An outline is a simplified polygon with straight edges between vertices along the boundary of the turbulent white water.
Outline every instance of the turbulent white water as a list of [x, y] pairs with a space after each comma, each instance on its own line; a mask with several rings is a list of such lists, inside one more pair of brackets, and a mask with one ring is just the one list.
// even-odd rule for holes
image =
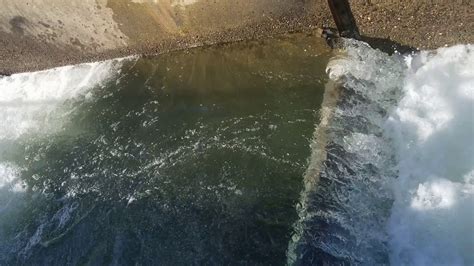
[[316, 186], [307, 187], [303, 197], [300, 223], [296, 225], [296, 244], [290, 244], [290, 262], [303, 265], [321, 261], [332, 263], [344, 262], [367, 265], [390, 263], [394, 265], [474, 265], [474, 45], [461, 45], [405, 56], [397, 54], [389, 56], [362, 43], [348, 40], [345, 44], [345, 53], [332, 59], [328, 66], [328, 72], [332, 80], [342, 85], [336, 104], [324, 112], [324, 122], [317, 127], [311, 163], [305, 178], [308, 183], [318, 181]]
[[27, 135], [35, 137], [48, 134], [60, 129], [62, 124], [71, 110], [65, 105], [70, 101], [79, 100], [90, 97], [90, 90], [105, 83], [119, 71], [122, 59], [116, 59], [108, 61], [61, 67], [48, 70], [30, 73], [22, 73], [0, 78], [0, 190], [6, 189], [16, 191], [22, 189], [17, 183], [19, 169], [14, 164], [3, 158], [7, 150], [12, 150], [11, 145], [23, 136]]
[[25, 73], [15, 74], [11, 76], [0, 78], [0, 140], [17, 138], [24, 134], [32, 134], [48, 132], [54, 128], [60, 126], [56, 120], [65, 115], [57, 112], [57, 108], [69, 100], [79, 97], [88, 97], [87, 93], [90, 89], [101, 85], [109, 79], [115, 72], [119, 71], [120, 59], [62, 67], [31, 73]]
[[[379, 168], [378, 177], [387, 182], [394, 201], [387, 227], [390, 261], [393, 265], [474, 265], [474, 259], [474, 45], [461, 45], [404, 57], [404, 62], [399, 61], [401, 56], [396, 55], [391, 58], [366, 47], [348, 46], [349, 56], [332, 62], [328, 69], [333, 80], [345, 79], [345, 86], [353, 88], [359, 94], [378, 104], [388, 112], [388, 118], [376, 116], [376, 112], [358, 113], [383, 130], [380, 137], [352, 130], [351, 134], [345, 137], [345, 150], [377, 166], [388, 157], [379, 155], [386, 152], [395, 154], [394, 166], [397, 173], [394, 180], [380, 177], [387, 174], [389, 165]], [[384, 192], [387, 188], [384, 185], [380, 190]], [[390, 65], [398, 61], [398, 66]]]
[[402, 92], [403, 96], [387, 121], [385, 133], [393, 139], [398, 161], [398, 177], [393, 186], [393, 191], [395, 200], [388, 229], [390, 235], [391, 257], [392, 264], [441, 265], [474, 265], [474, 45], [461, 45], [407, 57], [407, 71]]

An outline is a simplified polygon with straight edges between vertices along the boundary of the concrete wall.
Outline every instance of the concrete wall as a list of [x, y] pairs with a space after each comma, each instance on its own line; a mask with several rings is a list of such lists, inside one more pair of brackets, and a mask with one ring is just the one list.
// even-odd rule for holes
[[[92, 0], [0, 0], [0, 71], [5, 73], [41, 68], [64, 64], [143, 52], [149, 53], [178, 48], [200, 45], [204, 43], [228, 41], [250, 37], [258, 31], [256, 26], [265, 24], [270, 25], [277, 19], [287, 18], [297, 21], [304, 12], [303, 8], [309, 4], [301, 0]], [[231, 37], [230, 31], [235, 31]]]
[[[66, 0], [0, 0], [0, 73], [9, 73], [41, 69], [49, 67], [139, 53], [155, 53], [207, 44], [270, 36], [290, 31], [308, 31], [332, 23], [326, 0]], [[351, 3], [362, 34], [378, 38], [390, 38], [404, 44], [430, 48], [458, 42], [473, 42], [474, 20], [472, 14], [473, 0], [446, 1], [442, 0], [412, 0], [402, 1], [380, 0], [358, 0]]]

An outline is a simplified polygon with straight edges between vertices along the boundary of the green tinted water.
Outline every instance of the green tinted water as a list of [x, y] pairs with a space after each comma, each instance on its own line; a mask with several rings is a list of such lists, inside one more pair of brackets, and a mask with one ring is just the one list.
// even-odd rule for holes
[[19, 191], [4, 188], [0, 200], [0, 264], [134, 264], [138, 265], [241, 264], [283, 265], [286, 261], [286, 250], [297, 215], [295, 207], [302, 189], [303, 176], [310, 153], [309, 144], [316, 124], [326, 81], [325, 68], [330, 54], [318, 37], [297, 34], [280, 38], [195, 49], [159, 56], [125, 61], [114, 78], [84, 94], [64, 102], [55, 112], [59, 112], [62, 122], [60, 128], [47, 134], [25, 134], [18, 138], [3, 140], [0, 161], [14, 163], [24, 188]]

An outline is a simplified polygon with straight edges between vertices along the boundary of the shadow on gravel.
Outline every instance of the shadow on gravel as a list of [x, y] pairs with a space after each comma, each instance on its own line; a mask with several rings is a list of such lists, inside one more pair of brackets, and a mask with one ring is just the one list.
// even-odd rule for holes
[[377, 38], [365, 36], [361, 36], [361, 40], [369, 44], [372, 48], [381, 50], [382, 51], [391, 55], [392, 54], [396, 52], [398, 52], [402, 54], [410, 53], [418, 51], [418, 49], [414, 47], [406, 45], [401, 44], [392, 40], [383, 38]]
[[[381, 50], [381, 51], [391, 55], [396, 52], [403, 54], [410, 53], [418, 51], [418, 49], [414, 47], [398, 43], [390, 39], [384, 38], [379, 38], [362, 35], [358, 39], [369, 44], [372, 48]], [[338, 33], [337, 29], [329, 27], [325, 27], [321, 29], [321, 37], [325, 39], [327, 44], [332, 48], [340, 47], [341, 42], [340, 41], [340, 37]]]

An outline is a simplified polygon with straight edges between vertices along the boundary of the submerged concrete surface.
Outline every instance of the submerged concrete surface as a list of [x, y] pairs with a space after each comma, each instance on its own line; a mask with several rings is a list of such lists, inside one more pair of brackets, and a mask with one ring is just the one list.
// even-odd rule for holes
[[[68, 0], [0, 0], [0, 72], [5, 74], [42, 69], [62, 65], [136, 54], [151, 54], [204, 45], [249, 39], [256, 39], [293, 31], [310, 31], [325, 26], [332, 26], [332, 20], [326, 0]], [[431, 48], [459, 43], [474, 43], [474, 19], [472, 11], [474, 0], [413, 0], [405, 1], [383, 0], [352, 1], [352, 8], [362, 34], [375, 42], [390, 39], [401, 44], [421, 48]]]

